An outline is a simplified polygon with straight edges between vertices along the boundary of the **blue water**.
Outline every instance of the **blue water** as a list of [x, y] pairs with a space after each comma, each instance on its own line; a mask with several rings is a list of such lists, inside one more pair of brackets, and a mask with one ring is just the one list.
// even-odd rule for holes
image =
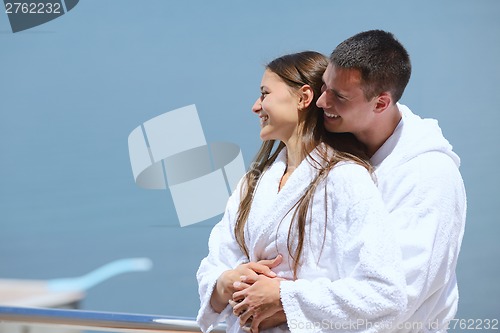
[[309, 4], [297, 1], [255, 1], [243, 4], [230, 1], [168, 1], [82, 0], [70, 13], [39, 27], [13, 35], [5, 13], [0, 16], [0, 278], [49, 279], [82, 275], [115, 259], [131, 257], [149, 257], [155, 264], [151, 271], [124, 274], [106, 281], [89, 290], [80, 307], [95, 310], [175, 315], [195, 317], [198, 303], [195, 275], [199, 262], [206, 254], [208, 234], [218, 218], [183, 228], [179, 226], [170, 194], [166, 191], [143, 190], [134, 184], [128, 155], [127, 138], [130, 132], [145, 121], [170, 110], [194, 103], [198, 109], [207, 140], [233, 142], [241, 146], [247, 166], [259, 145], [258, 122], [249, 109], [258, 95], [263, 63], [281, 54], [307, 49], [329, 53], [338, 42], [359, 31], [374, 28], [390, 29], [407, 47], [413, 62], [413, 75], [403, 99], [416, 113], [439, 120], [444, 133], [462, 158], [462, 172], [468, 195], [468, 221], [458, 269], [461, 297], [458, 317], [464, 319], [500, 319], [500, 263], [500, 226], [498, 218], [500, 176], [496, 168], [500, 161], [499, 141], [500, 107], [497, 99], [500, 88], [500, 2], [493, 0], [471, 1], [340, 1], [322, 0]]

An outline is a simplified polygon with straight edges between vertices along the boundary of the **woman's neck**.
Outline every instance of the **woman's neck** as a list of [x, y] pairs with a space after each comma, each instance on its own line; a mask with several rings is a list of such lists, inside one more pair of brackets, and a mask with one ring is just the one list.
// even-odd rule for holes
[[291, 174], [299, 165], [304, 157], [302, 151], [301, 152], [302, 149], [301, 144], [297, 137], [293, 137], [288, 140], [285, 144], [287, 148], [287, 164], [286, 173], [287, 173]]

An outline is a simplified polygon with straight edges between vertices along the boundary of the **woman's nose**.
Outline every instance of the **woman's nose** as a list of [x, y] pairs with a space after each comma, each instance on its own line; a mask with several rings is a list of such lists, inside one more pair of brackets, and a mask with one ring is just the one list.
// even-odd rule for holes
[[255, 113], [258, 113], [262, 108], [261, 104], [261, 100], [262, 99], [258, 98], [257, 99], [252, 107], [252, 111]]

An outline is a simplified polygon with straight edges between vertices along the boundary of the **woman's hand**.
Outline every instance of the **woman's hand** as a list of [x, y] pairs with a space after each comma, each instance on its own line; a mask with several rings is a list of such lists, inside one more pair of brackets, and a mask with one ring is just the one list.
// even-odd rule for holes
[[[263, 330], [276, 327], [283, 324], [287, 323], [287, 319], [284, 310], [281, 310], [276, 313], [270, 317], [269, 317], [265, 319], [258, 325], [258, 329], [253, 331], [252, 330], [251, 325], [251, 321], [246, 323], [246, 325], [242, 327], [242, 330], [248, 333], [258, 333], [259, 330]], [[234, 301], [230, 300], [230, 303]]]
[[258, 329], [261, 330], [276, 327], [285, 323], [287, 323], [287, 319], [284, 310], [280, 310], [272, 316], [265, 319], [259, 324]]
[[[215, 311], [220, 313], [225, 308], [235, 292], [250, 285], [241, 282], [240, 276], [244, 276], [249, 277], [249, 279], [255, 279], [260, 275], [272, 278], [277, 276], [271, 269], [280, 264], [283, 256], [279, 255], [276, 258], [268, 260], [262, 260], [258, 262], [252, 262], [241, 264], [234, 269], [223, 272], [218, 279], [210, 300], [210, 304]], [[236, 284], [237, 290], [235, 287]]]

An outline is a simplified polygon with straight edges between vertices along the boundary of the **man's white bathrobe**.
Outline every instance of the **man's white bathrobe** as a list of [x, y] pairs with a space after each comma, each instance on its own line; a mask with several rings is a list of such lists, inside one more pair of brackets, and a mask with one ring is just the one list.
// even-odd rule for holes
[[376, 178], [403, 254], [403, 266], [406, 276], [408, 304], [406, 313], [400, 318], [401, 322], [397, 326], [397, 332], [444, 332], [448, 323], [456, 315], [458, 300], [458, 290], [455, 270], [464, 230], [466, 214], [466, 198], [464, 186], [459, 170], [460, 158], [452, 151], [452, 147], [443, 136], [436, 119], [422, 119], [411, 112], [406, 106], [398, 104], [402, 119], [393, 134], [374, 155], [371, 160], [375, 168]]
[[[387, 214], [380, 193], [366, 169], [353, 163], [341, 163], [331, 170], [326, 180], [317, 188], [309, 215], [311, 219], [306, 228], [305, 244], [297, 280], [293, 281], [292, 263], [287, 248], [287, 236], [295, 204], [310, 184], [317, 172], [309, 158], [303, 161], [292, 174], [283, 188], [278, 193], [278, 187], [286, 166], [286, 149], [284, 149], [273, 164], [264, 172], [257, 186], [252, 207], [245, 229], [245, 239], [251, 256], [247, 259], [240, 249], [234, 237], [234, 228], [240, 197], [240, 184], [229, 200], [223, 218], [212, 230], [209, 241], [209, 254], [201, 263], [197, 275], [201, 305], [197, 320], [203, 331], [208, 331], [222, 321], [226, 320], [229, 332], [240, 332], [239, 322], [228, 307], [219, 314], [213, 311], [209, 301], [217, 279], [223, 272], [246, 262], [273, 258], [282, 253], [284, 261], [273, 270], [281, 277], [289, 280], [280, 282], [281, 299], [287, 318], [288, 326], [291, 332], [363, 331], [372, 332], [383, 330], [397, 321], [406, 308], [406, 287], [402, 270], [401, 253], [393, 232], [388, 229]], [[288, 332], [287, 326], [283, 325], [266, 332]]]

